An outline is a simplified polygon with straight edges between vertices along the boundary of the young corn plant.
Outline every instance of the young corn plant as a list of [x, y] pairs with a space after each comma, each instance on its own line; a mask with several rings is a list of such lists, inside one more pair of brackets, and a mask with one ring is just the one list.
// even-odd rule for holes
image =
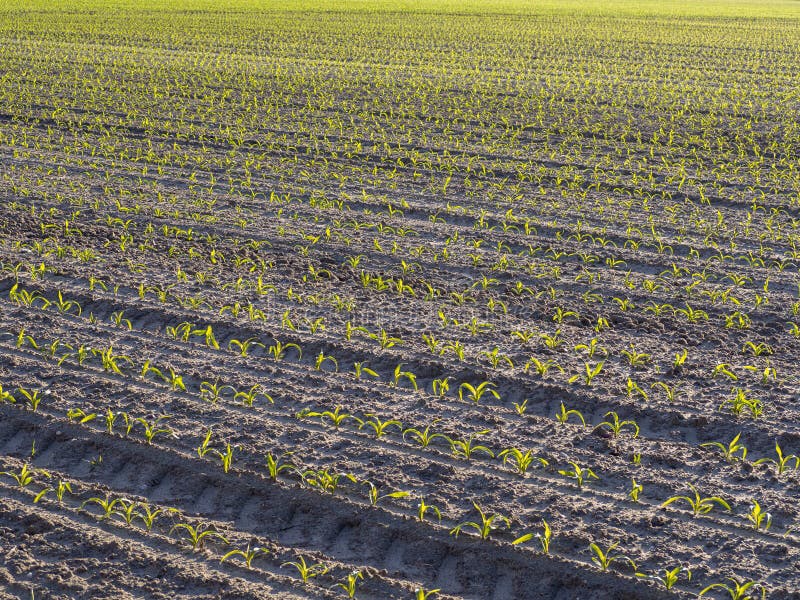
[[414, 590], [415, 594], [415, 600], [431, 600], [440, 590], [439, 588], [430, 590], [426, 590], [423, 588], [418, 588]]
[[302, 351], [299, 345], [292, 343], [283, 343], [276, 339], [274, 344], [269, 346], [268, 350], [268, 354], [272, 356], [276, 361], [284, 359], [286, 357], [288, 350], [293, 349], [298, 353], [298, 360], [302, 358]]
[[496, 384], [486, 381], [485, 381], [475, 386], [473, 386], [466, 382], [462, 383], [459, 387], [458, 395], [460, 400], [464, 400], [464, 396], [476, 405], [478, 405], [483, 396], [488, 393], [498, 401], [500, 398], [500, 394], [494, 389]]
[[440, 379], [434, 379], [432, 382], [432, 388], [433, 394], [436, 398], [440, 399], [444, 398], [449, 390], [450, 386], [450, 377], [445, 377]]
[[580, 373], [569, 378], [569, 382], [572, 383], [582, 380], [585, 385], [591, 386], [593, 381], [601, 372], [604, 365], [604, 360], [594, 365], [588, 362], [584, 362], [585, 372], [582, 376]]
[[570, 462], [572, 469], [559, 470], [558, 473], [564, 476], [574, 480], [579, 489], [582, 489], [583, 485], [592, 479], [598, 480], [599, 478], [590, 468], [582, 468], [578, 463]]
[[175, 531], [183, 532], [183, 540], [189, 544], [193, 551], [199, 550], [206, 541], [217, 540], [227, 545], [228, 541], [223, 535], [216, 531], [209, 525], [201, 523], [196, 525], [192, 525], [187, 523], [177, 523], [168, 531], [171, 536]]
[[405, 441], [408, 435], [415, 443], [419, 444], [421, 448], [426, 448], [437, 438], [443, 439], [452, 446], [452, 439], [441, 433], [431, 433], [431, 427], [437, 423], [439, 419], [435, 419], [431, 424], [427, 425], [424, 429], [410, 428], [403, 430], [402, 435], [403, 440]]
[[503, 459], [503, 464], [510, 464], [517, 474], [524, 477], [531, 466], [535, 464], [541, 467], [545, 468], [549, 466], [549, 462], [545, 459], [534, 455], [530, 449], [524, 452], [514, 447], [512, 447], [501, 451], [496, 457]]
[[633, 502], [638, 503], [640, 494], [643, 490], [643, 486], [636, 482], [635, 478], [631, 478], [632, 486], [628, 493], [628, 496]]
[[605, 418], [611, 417], [611, 419], [602, 422], [595, 427], [594, 429], [607, 428], [615, 438], [619, 436], [624, 427], [629, 427], [633, 429], [633, 439], [639, 436], [639, 426], [632, 420], [620, 420], [618, 414], [612, 410], [604, 414]]
[[303, 409], [296, 414], [297, 418], [319, 418], [321, 422], [330, 421], [331, 425], [337, 428], [341, 426], [346, 419], [357, 419], [348, 413], [342, 413], [342, 406], [338, 406], [332, 411], [322, 411], [320, 412]]
[[444, 438], [450, 443], [452, 452], [455, 457], [462, 457], [469, 461], [475, 453], [481, 453], [494, 459], [494, 453], [486, 446], [474, 443], [477, 437], [488, 434], [491, 430], [481, 430], [470, 435], [466, 438], [460, 439]]
[[524, 399], [521, 403], [514, 402], [512, 403], [514, 407], [516, 413], [520, 416], [524, 416], [525, 413], [528, 407], [528, 399]]
[[636, 567], [635, 563], [631, 558], [616, 551], [619, 542], [615, 542], [608, 546], [606, 550], [602, 550], [600, 546], [595, 543], [589, 544], [589, 549], [592, 553], [591, 560], [596, 565], [603, 571], [607, 571], [615, 562], [624, 562], [632, 566], [634, 571], [636, 571]]
[[376, 485], [369, 481], [363, 481], [362, 484], [368, 486], [368, 498], [372, 506], [376, 506], [380, 501], [389, 498], [402, 498], [410, 496], [410, 492], [404, 491], [395, 491], [384, 494], [380, 494]]
[[257, 399], [261, 398], [267, 401], [271, 404], [274, 404], [274, 400], [271, 395], [266, 392], [260, 384], [255, 384], [248, 389], [244, 390], [236, 390], [233, 397], [234, 401], [240, 400], [245, 406], [252, 407]]
[[34, 503], [38, 503], [45, 495], [51, 492], [55, 493], [58, 502], [62, 504], [65, 493], [73, 494], [72, 486], [68, 481], [59, 480], [55, 488], [47, 487], [41, 490], [34, 498]]
[[295, 471], [297, 467], [292, 463], [284, 460], [292, 454], [291, 452], [287, 452], [279, 456], [276, 456], [268, 452], [265, 456], [266, 465], [269, 477], [272, 481], [276, 481], [281, 472], [286, 471]]
[[28, 390], [19, 386], [18, 390], [19, 394], [21, 394], [24, 399], [25, 405], [30, 408], [32, 412], [36, 412], [42, 399], [42, 395], [39, 390]]
[[319, 469], [317, 470], [311, 469], [302, 472], [301, 477], [302, 481], [311, 488], [317, 489], [325, 493], [334, 494], [340, 486], [340, 480], [343, 478], [357, 484], [356, 476], [346, 473], [332, 473], [325, 469]]
[[380, 377], [377, 372], [372, 369], [368, 367], [362, 362], [355, 362], [353, 366], [354, 366], [354, 375], [357, 380], [361, 379], [362, 375], [366, 375], [371, 377], [378, 378]]
[[424, 523], [426, 516], [429, 511], [436, 515], [439, 522], [441, 522], [442, 516], [440, 511], [438, 507], [434, 505], [430, 505], [425, 503], [424, 499], [421, 499], [417, 507], [417, 520]]
[[164, 514], [177, 513], [177, 509], [169, 509], [155, 508], [144, 502], [137, 502], [137, 512], [135, 517], [142, 521], [143, 525], [147, 531], [151, 531], [154, 524], [159, 517]]
[[169, 417], [169, 415], [161, 415], [150, 421], [142, 417], [137, 418], [134, 420], [143, 426], [145, 439], [148, 445], [150, 445], [156, 436], [162, 435], [177, 438], [176, 435], [170, 427], [161, 426], [161, 422]]
[[681, 576], [685, 576], [687, 581], [691, 581], [692, 574], [691, 570], [686, 567], [677, 566], [672, 569], [665, 569], [661, 572], [655, 571], [651, 574], [647, 574], [639, 572], [635, 573], [636, 577], [648, 580], [662, 585], [665, 589], [670, 590], [679, 582]]
[[560, 410], [555, 414], [557, 421], [561, 424], [566, 424], [568, 421], [570, 416], [576, 416], [581, 422], [584, 427], [586, 427], [586, 422], [581, 412], [575, 409], [571, 409], [567, 410], [562, 400], [560, 406]]
[[548, 373], [551, 369], [556, 369], [563, 374], [564, 370], [555, 360], [551, 359], [540, 360], [532, 355], [522, 369], [527, 373], [532, 368], [542, 378], [546, 377]]
[[228, 349], [237, 353], [241, 357], [247, 357], [252, 350], [256, 348], [260, 348], [263, 350], [266, 348], [264, 344], [260, 342], [254, 336], [241, 341], [236, 339], [229, 340]]
[[391, 380], [390, 385], [394, 387], [399, 387], [399, 383], [401, 379], [405, 379], [410, 382], [414, 390], [414, 391], [418, 391], [418, 386], [416, 380], [416, 375], [409, 371], [401, 371], [403, 363], [399, 363], [395, 368], [392, 381]]
[[747, 454], [747, 449], [744, 445], [739, 443], [741, 433], [738, 433], [727, 445], [720, 442], [709, 442], [700, 444], [701, 447], [709, 447], [718, 449], [727, 462], [734, 462], [740, 460], [744, 461]]
[[115, 512], [115, 506], [123, 499], [119, 498], [112, 499], [108, 494], [104, 498], [94, 497], [90, 498], [82, 503], [80, 508], [84, 508], [88, 504], [97, 504], [103, 511], [100, 517], [101, 520], [110, 518]]
[[281, 567], [291, 566], [297, 570], [302, 582], [307, 583], [312, 579], [328, 572], [329, 568], [322, 563], [314, 563], [308, 564], [304, 556], [298, 554], [296, 562], [285, 562], [281, 564]]
[[325, 355], [324, 352], [320, 351], [315, 360], [315, 369], [319, 371], [323, 370], [324, 365], [329, 362], [332, 363], [335, 372], [338, 372], [338, 362], [334, 356], [330, 355]]
[[34, 477], [40, 475], [49, 478], [51, 473], [40, 469], [31, 469], [27, 464], [23, 464], [19, 472], [8, 471], [0, 472], [0, 475], [6, 475], [14, 479], [20, 488], [24, 488], [34, 482]]
[[395, 420], [389, 420], [381, 421], [379, 417], [371, 413], [366, 413], [365, 416], [369, 418], [365, 420], [355, 419], [360, 421], [359, 430], [367, 427], [372, 429], [376, 439], [384, 436], [388, 432], [391, 427], [395, 427], [402, 431], [402, 422]]
[[746, 415], [753, 419], [757, 419], [763, 414], [764, 406], [760, 400], [749, 396], [749, 391], [738, 387], [733, 389], [733, 397], [725, 400], [719, 406], [720, 410], [725, 409], [729, 410], [733, 415], [738, 416]]
[[247, 568], [251, 568], [252, 561], [257, 557], [267, 555], [271, 552], [268, 549], [257, 546], [251, 548], [251, 544], [249, 542], [244, 549], [235, 549], [228, 552], [220, 558], [220, 564], [231, 558], [237, 556], [241, 557], [244, 561]]
[[661, 507], [665, 507], [675, 502], [682, 501], [688, 503], [695, 517], [700, 515], [709, 513], [717, 505], [731, 512], [731, 506], [723, 499], [717, 496], [705, 497], [701, 497], [695, 486], [690, 483], [689, 486], [694, 494], [694, 499], [690, 496], [675, 496], [668, 498], [665, 502], [661, 504]]
[[353, 571], [346, 576], [342, 582], [338, 582], [331, 587], [334, 588], [341, 588], [345, 593], [348, 598], [355, 598], [358, 584], [363, 579], [363, 575], [361, 571]]
[[772, 517], [770, 513], [764, 511], [756, 500], [752, 498], [749, 510], [746, 516], [748, 521], [750, 522], [754, 530], [759, 531], [768, 531], [772, 524]]
[[233, 455], [233, 449], [229, 442], [228, 444], [227, 442], [225, 451], [217, 450], [212, 450], [218, 457], [221, 462], [224, 472], [228, 473], [232, 465]]
[[450, 532], [455, 538], [465, 529], [473, 529], [481, 539], [488, 539], [491, 532], [497, 530], [502, 526], [506, 529], [511, 529], [511, 521], [508, 517], [495, 513], [484, 512], [477, 503], [473, 502], [473, 505], [479, 516], [479, 521], [465, 521], [456, 525]]
[[797, 470], [800, 465], [800, 457], [793, 454], [785, 456], [777, 441], [775, 446], [776, 454], [776, 458], [767, 457], [756, 460], [753, 464], [756, 465], [768, 463], [774, 464], [778, 475], [780, 475], [791, 468], [793, 470]]
[[538, 540], [540, 545], [541, 551], [545, 555], [549, 554], [552, 537], [552, 531], [546, 520], [542, 519], [543, 532], [534, 534], [532, 533], [527, 533], [519, 537], [511, 543], [514, 545], [518, 545], [526, 542], [534, 538]]
[[[720, 590], [725, 592], [729, 595], [731, 600], [756, 600], [757, 596], [764, 600], [766, 597], [766, 588], [761, 584], [751, 580], [749, 581], [728, 577], [729, 584], [719, 582], [709, 585], [700, 592], [698, 597], [701, 597], [714, 590]], [[754, 595], [760, 592], [758, 596]]]

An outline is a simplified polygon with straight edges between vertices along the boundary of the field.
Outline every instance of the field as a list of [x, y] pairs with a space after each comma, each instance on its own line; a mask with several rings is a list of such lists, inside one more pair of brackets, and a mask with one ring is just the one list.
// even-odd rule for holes
[[143, 0], [81, 0], [59, 9], [49, 2], [25, 0], [0, 6], [0, 593], [5, 598], [487, 600], [521, 599], [800, 598], [800, 406], [798, 400], [800, 341], [800, 4], [792, 2], [460, 2], [441, 0], [312, 3], [184, 0], [157, 9]]

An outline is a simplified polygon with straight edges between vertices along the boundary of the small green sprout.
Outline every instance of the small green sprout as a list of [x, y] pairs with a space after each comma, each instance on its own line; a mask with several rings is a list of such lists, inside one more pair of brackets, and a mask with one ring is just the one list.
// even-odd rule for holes
[[687, 502], [690, 506], [695, 517], [702, 514], [707, 514], [713, 509], [716, 504], [730, 511], [731, 509], [730, 505], [723, 499], [717, 496], [705, 497], [701, 497], [695, 486], [690, 483], [689, 486], [694, 494], [694, 498], [687, 496], [674, 496], [667, 499], [661, 506], [665, 507], [674, 502], [681, 501]]
[[473, 506], [479, 515], [480, 521], [466, 521], [456, 525], [449, 533], [455, 537], [458, 537], [462, 530], [466, 528], [474, 529], [481, 539], [488, 539], [491, 532], [499, 528], [494, 522], [498, 522], [507, 529], [511, 529], [511, 522], [509, 518], [497, 513], [488, 513], [483, 511], [477, 503], [473, 502]]
[[615, 551], [620, 542], [614, 542], [604, 551], [595, 543], [590, 543], [589, 548], [592, 553], [591, 561], [603, 571], [607, 571], [614, 562], [625, 562], [631, 565], [635, 571], [637, 567], [631, 558]]

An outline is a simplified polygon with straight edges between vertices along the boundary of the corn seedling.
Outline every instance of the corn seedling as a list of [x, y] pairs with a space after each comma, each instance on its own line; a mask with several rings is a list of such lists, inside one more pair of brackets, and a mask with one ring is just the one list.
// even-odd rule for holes
[[549, 554], [550, 546], [552, 538], [552, 531], [545, 519], [542, 519], [543, 532], [534, 534], [532, 533], [527, 533], [519, 537], [512, 542], [512, 545], [518, 545], [535, 538], [539, 541], [542, 553], [546, 555]]
[[376, 438], [380, 438], [387, 433], [390, 427], [396, 427], [402, 431], [402, 422], [395, 420], [389, 420], [381, 421], [378, 416], [370, 413], [364, 415], [369, 418], [363, 420], [356, 419], [360, 421], [359, 430], [363, 429], [364, 427], [368, 427], [372, 429]]
[[631, 558], [616, 551], [619, 542], [612, 543], [604, 552], [596, 543], [589, 544], [589, 549], [592, 553], [591, 561], [603, 571], [607, 571], [615, 562], [623, 562], [627, 563], [633, 567], [636, 572], [636, 566], [634, 562]]
[[286, 357], [286, 355], [289, 349], [294, 349], [298, 355], [298, 359], [302, 359], [302, 351], [299, 345], [292, 343], [283, 343], [275, 339], [275, 343], [268, 348], [268, 354], [272, 355], [275, 360], [281, 360]]
[[363, 481], [362, 484], [368, 486], [368, 498], [372, 506], [377, 505], [382, 500], [388, 498], [401, 498], [410, 496], [410, 492], [404, 491], [397, 491], [384, 494], [379, 493], [377, 486], [369, 481]]
[[114, 513], [115, 506], [122, 500], [119, 498], [112, 499], [107, 494], [105, 498], [93, 497], [85, 501], [81, 504], [81, 508], [83, 508], [88, 504], [97, 504], [103, 511], [100, 517], [102, 519], [110, 518]]
[[18, 391], [24, 399], [25, 403], [33, 412], [37, 411], [38, 407], [42, 400], [42, 396], [39, 390], [28, 390], [19, 386]]
[[353, 366], [354, 366], [354, 375], [356, 379], [360, 379], [363, 375], [367, 375], [372, 377], [379, 378], [379, 376], [377, 372], [368, 367], [362, 362], [355, 362]]
[[572, 469], [559, 470], [558, 473], [569, 478], [574, 479], [579, 489], [582, 489], [583, 485], [592, 479], [598, 480], [599, 478], [590, 468], [583, 468], [578, 464], [574, 462], [570, 462]]
[[432, 390], [434, 396], [440, 399], [446, 395], [449, 390], [450, 384], [450, 377], [446, 377], [441, 379], [434, 379], [432, 382]]
[[97, 413], [86, 413], [83, 409], [79, 408], [72, 408], [67, 411], [67, 418], [82, 424], [89, 422], [97, 417]]
[[628, 497], [634, 502], [639, 502], [639, 495], [643, 490], [643, 486], [636, 482], [635, 478], [631, 479], [632, 484], [631, 488], [628, 493]]
[[[482, 510], [477, 503], [473, 502], [473, 505], [479, 516], [480, 521], [466, 521], [456, 525], [449, 533], [456, 537], [465, 529], [474, 529], [481, 539], [487, 539], [492, 531], [499, 529], [500, 526], [505, 526], [505, 529], [511, 529], [511, 519], [497, 513], [489, 513]], [[501, 525], [495, 525], [496, 522]]]
[[60, 480], [55, 488], [47, 487], [41, 490], [35, 497], [33, 501], [34, 503], [38, 503], [47, 493], [54, 492], [59, 503], [63, 503], [64, 494], [67, 493], [73, 494], [72, 488], [70, 483], [62, 480]]
[[146, 530], [151, 531], [154, 524], [160, 515], [167, 513], [176, 513], [177, 509], [168, 509], [154, 508], [143, 502], [138, 502], [137, 507], [138, 511], [134, 517], [141, 520]]
[[586, 422], [581, 412], [575, 409], [566, 409], [563, 400], [560, 405], [560, 410], [555, 415], [558, 422], [562, 424], [566, 424], [570, 416], [574, 415], [579, 419], [584, 427], [586, 426]]
[[629, 427], [633, 428], [633, 439], [639, 436], [639, 426], [632, 420], [620, 420], [618, 415], [615, 411], [610, 411], [605, 413], [604, 417], [611, 417], [611, 419], [602, 422], [595, 427], [595, 429], [606, 428], [612, 433], [613, 437], [618, 437], [624, 427]]
[[265, 349], [265, 345], [257, 340], [255, 337], [251, 337], [242, 341], [234, 339], [230, 340], [228, 344], [228, 349], [237, 353], [241, 357], [247, 357], [253, 348], [258, 348]]
[[136, 506], [136, 502], [124, 498], [120, 498], [113, 510], [113, 514], [120, 516], [126, 524], [131, 525], [136, 515], [135, 510]]
[[308, 564], [306, 561], [304, 556], [298, 555], [296, 562], [286, 562], [282, 563], [281, 567], [287, 566], [291, 566], [297, 569], [299, 576], [304, 583], [308, 583], [309, 580], [326, 573], [330, 570], [322, 563], [316, 563]]
[[500, 399], [499, 393], [494, 389], [495, 384], [485, 381], [476, 386], [472, 386], [471, 384], [464, 382], [459, 387], [459, 399], [463, 400], [465, 396], [476, 405], [477, 405], [483, 396], [488, 393], [498, 400]]
[[348, 598], [355, 598], [358, 582], [363, 579], [363, 574], [359, 571], [353, 571], [347, 575], [343, 581], [334, 584], [333, 588], [340, 588], [344, 591]]
[[739, 416], [746, 414], [755, 420], [763, 414], [764, 406], [762, 402], [758, 399], [748, 396], [750, 390], [745, 390], [741, 388], [733, 388], [733, 397], [725, 400], [720, 404], [719, 409], [728, 409], [734, 416]]
[[46, 471], [39, 469], [31, 469], [27, 464], [23, 464], [19, 472], [8, 471], [0, 472], [0, 475], [6, 475], [14, 479], [20, 488], [24, 488], [34, 482], [34, 476], [41, 475], [49, 478], [50, 474]]
[[202, 458], [210, 451], [213, 449], [210, 446], [210, 442], [212, 434], [212, 430], [213, 429], [209, 428], [206, 433], [205, 437], [201, 443], [196, 449], [198, 456]]
[[[756, 465], [767, 463], [771, 463], [775, 465], [778, 476], [790, 468], [793, 470], [797, 470], [800, 465], [800, 458], [794, 454], [790, 455], [784, 456], [782, 450], [776, 441], [775, 449], [776, 451], [776, 458], [767, 457], [756, 460], [753, 464]], [[791, 468], [792, 462], [794, 466]]]
[[409, 428], [403, 430], [402, 436], [405, 441], [407, 435], [414, 441], [424, 448], [428, 447], [436, 438], [440, 438], [444, 439], [450, 443], [450, 438], [444, 434], [440, 433], [430, 433], [431, 427], [437, 423], [438, 419], [437, 419], [423, 429]]
[[265, 392], [259, 384], [255, 384], [248, 389], [235, 391], [233, 398], [235, 400], [241, 400], [244, 405], [247, 406], [252, 407], [254, 403], [258, 398], [260, 396], [266, 400], [271, 404], [274, 404], [274, 400], [271, 395]]
[[331, 355], [325, 355], [321, 350], [315, 360], [315, 370], [321, 371], [323, 367], [326, 362], [331, 362], [334, 367], [334, 371], [338, 372], [338, 361]]
[[357, 479], [352, 475], [347, 473], [332, 473], [325, 469], [313, 470], [305, 470], [301, 475], [303, 482], [310, 487], [332, 494], [339, 488], [341, 479], [345, 478], [353, 483], [357, 483]]
[[415, 600], [428, 600], [433, 598], [440, 590], [440, 589], [425, 590], [424, 588], [418, 588], [414, 590], [415, 594]]
[[418, 505], [417, 518], [420, 522], [424, 522], [426, 515], [429, 511], [433, 512], [436, 516], [439, 522], [441, 522], [442, 516], [440, 511], [438, 507], [434, 505], [430, 505], [425, 503], [424, 499], [421, 499]]
[[545, 459], [534, 455], [531, 450], [523, 452], [516, 448], [512, 447], [504, 450], [498, 453], [497, 457], [502, 459], [504, 465], [509, 463], [519, 475], [524, 477], [529, 469], [533, 464], [537, 464], [542, 467], [549, 467], [549, 462]]
[[582, 376], [581, 374], [575, 375], [569, 378], [569, 382], [572, 383], [582, 380], [585, 385], [590, 386], [592, 385], [592, 381], [600, 374], [604, 365], [604, 360], [598, 363], [593, 365], [587, 362], [584, 363], [584, 368], [585, 372]]
[[139, 423], [143, 426], [145, 439], [148, 445], [151, 444], [154, 438], [159, 435], [164, 435], [173, 437], [177, 437], [173, 431], [169, 428], [160, 426], [162, 420], [169, 418], [169, 415], [162, 415], [157, 417], [153, 420], [149, 421], [143, 417], [136, 418], [135, 421]]
[[471, 459], [472, 455], [479, 452], [488, 456], [494, 459], [494, 453], [487, 447], [483, 445], [475, 444], [475, 441], [478, 436], [488, 434], [490, 430], [483, 430], [474, 433], [463, 439], [444, 438], [450, 443], [453, 455], [457, 457], [464, 457], [467, 461]]
[[685, 576], [688, 582], [691, 580], [692, 574], [691, 570], [686, 567], [681, 567], [679, 566], [672, 569], [665, 569], [660, 572], [655, 572], [648, 574], [637, 572], [636, 577], [655, 582], [665, 587], [665, 589], [670, 590], [677, 584], [681, 576]]
[[233, 549], [221, 557], [220, 564], [235, 556], [240, 556], [244, 561], [248, 569], [251, 568], [251, 563], [257, 556], [270, 554], [268, 549], [256, 546], [251, 548], [250, 543], [243, 549]]
[[760, 590], [760, 598], [763, 600], [766, 598], [766, 588], [762, 585], [754, 581], [746, 581], [728, 577], [730, 584], [722, 583], [714, 583], [706, 587], [700, 592], [698, 598], [714, 590], [720, 590], [725, 592], [729, 595], [731, 600], [756, 600], [757, 596], [753, 595]]
[[661, 507], [665, 507], [675, 502], [682, 501], [688, 503], [695, 517], [700, 515], [709, 513], [713, 509], [716, 504], [730, 511], [731, 509], [730, 505], [723, 499], [717, 496], [705, 497], [701, 497], [694, 484], [688, 484], [694, 494], [694, 499], [690, 496], [675, 496], [668, 498], [665, 502], [661, 504]]
[[389, 384], [397, 388], [401, 379], [405, 379], [409, 381], [413, 387], [414, 391], [418, 391], [418, 388], [416, 380], [416, 375], [408, 371], [401, 371], [403, 363], [399, 363], [395, 368], [392, 382]]
[[224, 472], [228, 473], [231, 467], [233, 458], [233, 449], [229, 442], [226, 444], [225, 452], [218, 450], [212, 450], [217, 455], [221, 462]]
[[772, 517], [770, 513], [764, 511], [756, 500], [752, 499], [747, 515], [747, 519], [756, 531], [768, 531], [772, 524]]
[[132, 367], [134, 363], [129, 356], [120, 354], [115, 354], [113, 350], [113, 346], [110, 346], [104, 350], [91, 349], [93, 354], [100, 357], [102, 365], [103, 371], [114, 373], [119, 375], [123, 375], [119, 363], [124, 361], [130, 366]]
[[228, 543], [227, 539], [221, 534], [205, 524], [192, 525], [187, 523], [177, 523], [170, 529], [169, 534], [170, 535], [177, 531], [183, 531], [183, 538], [190, 546], [195, 551], [201, 548], [205, 541], [215, 539], [227, 545]]
[[346, 419], [356, 419], [350, 413], [342, 413], [342, 406], [336, 406], [333, 411], [324, 411], [320, 412], [304, 409], [297, 413], [297, 418], [302, 418], [306, 417], [311, 418], [319, 418], [323, 423], [327, 420], [335, 427], [339, 428]]
[[285, 458], [291, 455], [291, 451], [276, 457], [271, 453], [267, 453], [265, 457], [269, 478], [275, 482], [282, 471], [290, 470], [296, 470], [296, 466], [289, 462], [284, 462]]
[[550, 370], [554, 368], [563, 373], [564, 369], [555, 361], [551, 359], [541, 360], [532, 356], [526, 363], [523, 370], [527, 373], [532, 366], [536, 373], [541, 377], [545, 377]]
[[743, 444], [739, 444], [741, 433], [739, 433], [726, 445], [719, 442], [709, 442], [700, 444], [701, 447], [710, 447], [718, 449], [720, 451], [727, 462], [734, 462], [738, 460], [745, 460], [747, 453], [747, 449]]

